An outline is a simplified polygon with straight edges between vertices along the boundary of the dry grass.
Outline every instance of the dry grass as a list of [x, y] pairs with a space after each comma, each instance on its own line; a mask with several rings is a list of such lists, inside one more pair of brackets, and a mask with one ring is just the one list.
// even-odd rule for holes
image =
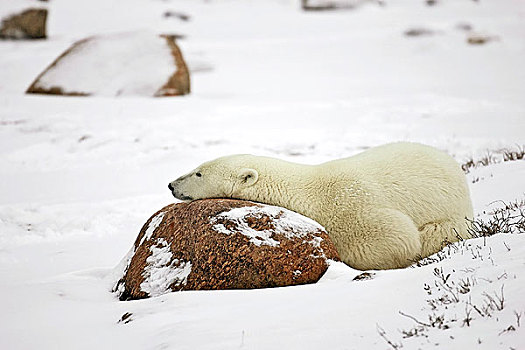
[[525, 200], [522, 199], [507, 203], [501, 201], [502, 206], [492, 210], [488, 213], [488, 218], [485, 219], [481, 218], [470, 220], [471, 224], [469, 232], [472, 237], [484, 237], [491, 236], [498, 233], [508, 233], [512, 234], [517, 233], [525, 233]]
[[469, 173], [472, 169], [480, 167], [503, 162], [512, 161], [523, 160], [525, 157], [525, 145], [518, 145], [514, 148], [506, 148], [494, 151], [487, 151], [485, 155], [481, 158], [477, 159], [472, 158], [468, 159], [461, 165], [462, 169], [465, 173]]
[[[398, 329], [398, 334], [388, 335], [385, 330], [378, 326], [377, 330], [380, 336], [390, 348], [395, 350], [406, 347], [411, 338], [422, 338], [426, 342], [438, 343], [441, 331], [446, 331], [450, 329], [461, 329], [476, 326], [481, 322], [488, 322], [495, 323], [495, 327], [491, 333], [482, 336], [501, 336], [518, 330], [522, 324], [523, 311], [509, 308], [506, 298], [505, 282], [512, 277], [505, 272], [497, 277], [480, 274], [484, 270], [474, 267], [464, 266], [463, 268], [438, 266], [433, 269], [432, 278], [422, 285], [426, 296], [425, 300], [426, 306], [420, 309], [427, 311], [418, 315], [412, 315], [400, 310], [398, 314], [409, 319], [413, 322], [411, 327], [404, 329]], [[482, 263], [494, 266], [493, 251], [486, 241], [474, 243], [469, 240], [464, 240], [446, 246], [442, 251], [417, 263], [417, 266], [423, 266], [459, 255], [470, 255], [472, 259]], [[502, 229], [514, 227], [516, 229], [509, 229], [509, 233], [525, 233], [524, 226], [519, 227], [508, 223], [510, 217], [520, 216], [521, 222], [525, 222], [524, 210], [525, 200], [518, 202], [508, 203], [490, 213], [489, 222], [497, 222]], [[478, 228], [484, 225], [493, 225], [478, 220]], [[509, 322], [509, 312], [514, 316], [514, 320]], [[481, 236], [488, 230], [483, 230], [477, 235]], [[508, 252], [512, 250], [503, 242]], [[478, 344], [483, 341], [478, 337]]]
[[[488, 212], [483, 212], [484, 216], [472, 220], [468, 219], [470, 223], [469, 234], [471, 238], [488, 237], [499, 233], [516, 234], [525, 233], [525, 199], [506, 203], [502, 201], [498, 202], [502, 205]], [[414, 261], [413, 267], [420, 267], [436, 263], [449, 258], [459, 251], [464, 249], [464, 245], [459, 244], [463, 243], [463, 239], [457, 235], [460, 242], [452, 244], [451, 242], [445, 241], [442, 244], [443, 248], [437, 253], [429, 257], [417, 257]]]

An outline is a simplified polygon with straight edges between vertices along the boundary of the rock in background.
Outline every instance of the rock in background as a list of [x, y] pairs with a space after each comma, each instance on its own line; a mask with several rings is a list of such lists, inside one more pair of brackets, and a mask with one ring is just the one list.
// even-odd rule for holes
[[41, 39], [46, 38], [46, 24], [48, 11], [44, 8], [30, 8], [11, 15], [2, 19], [0, 26], [0, 38], [7, 39]]
[[383, 0], [301, 0], [301, 6], [304, 11], [323, 11], [327, 10], [350, 9], [354, 9], [362, 5], [369, 3], [374, 3], [379, 5], [383, 5]]
[[76, 42], [41, 73], [25, 92], [32, 93], [78, 96], [100, 95], [105, 96], [137, 95], [146, 96], [171, 96], [184, 95], [190, 93], [190, 79], [189, 72], [181, 52], [175, 41], [176, 35], [157, 35], [150, 33], [121, 33], [117, 34], [90, 37]]
[[330, 260], [339, 260], [337, 252], [324, 229], [314, 221], [301, 215], [282, 208], [244, 201], [224, 199], [208, 199], [185, 203], [173, 204], [165, 207], [150, 218], [143, 227], [130, 253], [121, 262], [121, 277], [115, 288], [121, 300], [137, 299], [156, 296], [172, 291], [191, 290], [247, 289], [287, 286], [317, 282], [327, 269]]

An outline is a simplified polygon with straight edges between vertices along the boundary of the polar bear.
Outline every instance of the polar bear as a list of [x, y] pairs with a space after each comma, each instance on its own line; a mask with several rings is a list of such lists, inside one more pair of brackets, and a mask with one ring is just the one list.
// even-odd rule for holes
[[207, 198], [231, 198], [254, 201], [287, 208], [315, 220], [325, 227], [341, 258], [348, 265], [359, 270], [403, 268], [410, 265], [419, 259], [437, 252], [447, 243], [469, 238], [468, 224], [473, 215], [468, 185], [465, 176], [457, 162], [447, 154], [429, 146], [415, 143], [399, 142], [372, 148], [357, 155], [316, 165], [304, 165], [267, 157], [248, 155], [233, 155], [206, 162], [187, 174], [173, 181], [168, 186], [176, 198], [186, 201]]

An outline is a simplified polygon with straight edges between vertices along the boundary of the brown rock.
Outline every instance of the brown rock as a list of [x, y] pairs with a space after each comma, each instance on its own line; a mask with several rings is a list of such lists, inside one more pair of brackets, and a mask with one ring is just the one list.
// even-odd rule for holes
[[406, 30], [404, 33], [405, 36], [411, 37], [430, 36], [435, 34], [435, 32], [429, 29], [425, 28], [413, 28]]
[[[184, 95], [190, 93], [190, 78], [189, 71], [180, 50], [175, 41], [181, 36], [171, 35], [163, 35], [159, 36], [140, 33], [124, 33], [90, 37], [76, 42], [51, 63], [35, 80], [25, 92], [30, 93], [75, 96], [106, 95], [115, 96], [130, 94], [160, 97]], [[165, 71], [165, 76], [157, 76]], [[166, 55], [167, 59], [160, 57]]]
[[[369, 0], [301, 0], [301, 6], [304, 11], [318, 11], [341, 10], [352, 10], [357, 8], [367, 3], [373, 3]], [[380, 6], [384, 6], [383, 0], [374, 0], [375, 3]]]
[[32, 8], [26, 10], [21, 13], [13, 15], [7, 18], [3, 19], [0, 28], [0, 38], [17, 39], [39, 39], [46, 38], [46, 29], [47, 9], [37, 8]]
[[188, 290], [248, 289], [296, 285], [316, 282], [326, 271], [329, 259], [339, 260], [335, 247], [322, 227], [312, 220], [283, 208], [239, 200], [221, 199], [207, 199], [192, 202], [168, 205], [150, 218], [143, 227], [129, 255], [123, 261], [124, 271], [115, 288], [121, 300], [137, 299], [160, 295], [171, 291]]
[[176, 36], [172, 35], [165, 35], [162, 37], [166, 38], [167, 43], [171, 51], [171, 53], [177, 69], [173, 75], [169, 78], [167, 83], [155, 94], [156, 97], [167, 96], [175, 96], [189, 94], [190, 92], [190, 82], [189, 71], [179, 48], [175, 42]]
[[470, 34], [467, 39], [467, 43], [471, 45], [482, 45], [488, 43], [488, 42], [497, 40], [497, 37], [484, 35], [480, 34]]

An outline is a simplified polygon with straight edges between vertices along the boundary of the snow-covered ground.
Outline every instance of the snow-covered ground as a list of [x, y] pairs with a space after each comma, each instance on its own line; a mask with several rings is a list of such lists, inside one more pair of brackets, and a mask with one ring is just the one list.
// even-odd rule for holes
[[[525, 4], [520, 0], [440, 1], [434, 6], [412, 0], [365, 2], [353, 10], [301, 12], [298, 0], [210, 1], [182, 0], [95, 0], [89, 1], [53, 0], [45, 4], [49, 9], [49, 39], [35, 42], [0, 41], [0, 349], [244, 349], [307, 348], [360, 349], [415, 348], [525, 349], [525, 235], [502, 235], [460, 243], [443, 261], [417, 268], [378, 272], [372, 280], [352, 281], [359, 272], [336, 263], [316, 285], [248, 291], [178, 292], [142, 301], [120, 302], [109, 291], [114, 280], [113, 269], [129, 250], [143, 223], [158, 209], [173, 201], [166, 184], [207, 159], [231, 153], [256, 153], [310, 164], [350, 155], [379, 144], [400, 140], [420, 141], [448, 151], [461, 162], [499, 148], [525, 144]], [[192, 94], [180, 98], [102, 97], [81, 98], [23, 95], [32, 80], [70, 44], [89, 35], [142, 30], [186, 35], [179, 43], [192, 74]], [[475, 169], [468, 174], [476, 213], [481, 215], [500, 203], [525, 199], [525, 162], [517, 160]], [[483, 45], [468, 45], [467, 38], [475, 33], [494, 38]], [[189, 21], [163, 16], [166, 10], [190, 15]], [[407, 30], [424, 28], [429, 35], [405, 36]], [[0, 15], [4, 15], [13, 1], [0, 1]], [[126, 312], [132, 315], [118, 322]]]

